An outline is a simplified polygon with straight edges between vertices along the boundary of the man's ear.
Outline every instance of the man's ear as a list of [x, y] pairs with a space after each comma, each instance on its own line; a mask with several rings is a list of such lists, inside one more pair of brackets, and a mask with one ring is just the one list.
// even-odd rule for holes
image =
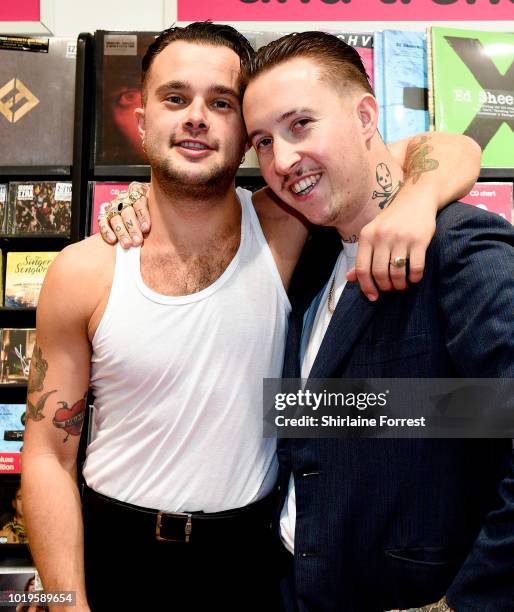
[[357, 106], [357, 113], [359, 124], [359, 128], [361, 133], [367, 142], [374, 136], [377, 130], [379, 108], [376, 100], [374, 96], [368, 93], [366, 93], [360, 97]]
[[138, 131], [142, 141], [144, 142], [145, 136], [145, 109], [143, 108], [136, 108], [134, 111], [138, 124]]

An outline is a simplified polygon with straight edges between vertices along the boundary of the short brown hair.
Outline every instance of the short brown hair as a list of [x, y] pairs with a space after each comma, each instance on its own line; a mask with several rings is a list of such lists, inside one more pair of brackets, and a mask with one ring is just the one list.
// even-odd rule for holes
[[161, 32], [149, 47], [142, 60], [142, 74], [141, 85], [143, 101], [146, 97], [145, 90], [148, 74], [155, 57], [165, 49], [171, 42], [180, 41], [215, 46], [226, 46], [239, 56], [242, 71], [246, 72], [255, 52], [246, 38], [230, 25], [216, 24], [207, 21], [205, 22], [194, 22], [184, 27], [177, 27], [173, 26]]
[[245, 85], [260, 74], [267, 71], [280, 64], [298, 57], [313, 58], [323, 65], [325, 80], [332, 84], [345, 86], [349, 84], [356, 85], [367, 92], [373, 94], [369, 79], [360, 56], [355, 49], [334, 35], [316, 31], [289, 34], [278, 39], [261, 48], [257, 51], [244, 75]]

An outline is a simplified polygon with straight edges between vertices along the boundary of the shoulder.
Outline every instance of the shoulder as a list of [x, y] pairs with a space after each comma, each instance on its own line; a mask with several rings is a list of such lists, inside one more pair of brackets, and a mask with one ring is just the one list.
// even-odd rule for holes
[[49, 268], [47, 272], [41, 294], [40, 301], [41, 310], [46, 306], [50, 306], [55, 310], [58, 302], [64, 310], [67, 306], [72, 306], [73, 313], [81, 313], [86, 317], [92, 313], [106, 292], [110, 289], [116, 257], [116, 248], [105, 243], [98, 234], [70, 245], [61, 251]]

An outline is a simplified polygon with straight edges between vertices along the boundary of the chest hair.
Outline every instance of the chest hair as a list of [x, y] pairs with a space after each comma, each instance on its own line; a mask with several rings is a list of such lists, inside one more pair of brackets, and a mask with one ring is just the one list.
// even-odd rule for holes
[[141, 255], [141, 272], [144, 283], [151, 289], [163, 295], [175, 296], [188, 295], [201, 291], [215, 282], [224, 272], [234, 257], [239, 247], [240, 237], [239, 233], [235, 236], [225, 237], [212, 240], [202, 248], [201, 252], [191, 253], [186, 249], [177, 248], [172, 252], [147, 252], [143, 249]]

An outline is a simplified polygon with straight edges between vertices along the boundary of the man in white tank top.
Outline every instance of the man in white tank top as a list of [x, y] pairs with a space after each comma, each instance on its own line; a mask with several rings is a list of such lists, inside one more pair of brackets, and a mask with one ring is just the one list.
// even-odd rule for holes
[[[64, 249], [47, 274], [38, 307], [38, 333], [29, 382], [28, 421], [24, 446], [23, 495], [32, 553], [47, 591], [75, 591], [77, 611], [116, 609], [131, 593], [127, 608], [147, 609], [172, 602], [189, 610], [280, 610], [275, 579], [277, 555], [270, 525], [273, 514], [276, 465], [274, 442], [261, 438], [261, 378], [280, 376], [289, 303], [285, 292], [307, 234], [304, 223], [262, 192], [251, 199], [248, 193], [234, 188], [234, 177], [245, 149], [246, 135], [241, 113], [239, 71], [252, 54], [248, 43], [232, 28], [207, 23], [164, 31], [150, 48], [143, 63], [143, 109], [137, 110], [140, 132], [153, 170], [149, 198], [153, 229], [142, 248], [126, 251], [111, 248], [98, 235]], [[441, 167], [430, 177], [423, 176], [416, 187], [407, 183], [389, 218], [402, 218], [409, 199], [441, 180], [447, 191], [437, 203], [432, 191], [423, 218], [433, 218], [435, 206], [465, 191], [467, 183]], [[96, 395], [93, 438], [88, 449], [84, 473], [86, 484], [83, 521], [77, 479], [76, 455], [90, 383]], [[424, 241], [426, 231], [419, 231], [413, 241]], [[474, 174], [474, 161], [467, 158], [470, 176]]]

